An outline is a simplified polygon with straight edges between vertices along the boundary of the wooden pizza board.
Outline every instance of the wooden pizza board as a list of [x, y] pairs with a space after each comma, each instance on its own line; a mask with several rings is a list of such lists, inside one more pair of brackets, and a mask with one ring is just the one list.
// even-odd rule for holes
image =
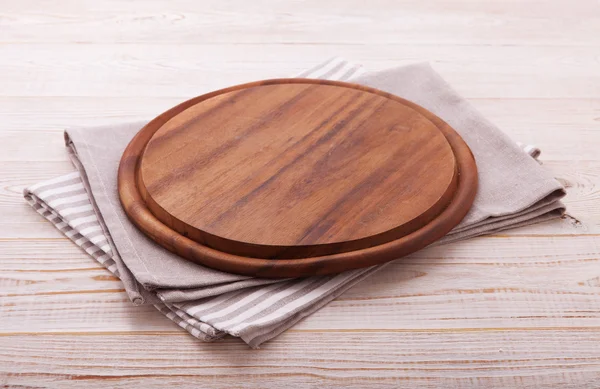
[[477, 172], [473, 156], [462, 138], [442, 120], [416, 104], [378, 90], [343, 82], [303, 79], [278, 79], [241, 85], [210, 93], [187, 101], [158, 116], [137, 134], [124, 152], [119, 169], [119, 192], [122, 205], [133, 223], [158, 244], [194, 262], [225, 271], [261, 277], [294, 277], [328, 274], [382, 263], [418, 250], [443, 236], [462, 220], [472, 204], [477, 188]]

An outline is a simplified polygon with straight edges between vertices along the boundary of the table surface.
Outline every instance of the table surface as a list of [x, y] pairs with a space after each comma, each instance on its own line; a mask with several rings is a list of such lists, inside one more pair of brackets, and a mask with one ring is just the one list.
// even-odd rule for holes
[[[455, 1], [380, 0], [232, 1], [210, 0], [80, 1], [0, 0], [0, 387], [163, 387], [170, 385], [205, 387], [297, 387], [364, 386], [385, 387], [600, 387], [600, 39], [600, 4], [597, 0]], [[187, 98], [236, 83], [295, 74], [333, 54], [363, 62], [370, 70], [428, 60], [467, 99], [514, 139], [541, 147], [543, 162], [567, 188], [568, 218], [450, 245], [427, 249], [391, 265], [258, 350], [252, 350], [233, 337], [217, 343], [200, 343], [150, 307], [133, 307], [119, 282], [25, 204], [21, 194], [23, 187], [73, 170], [63, 146], [62, 129], [70, 126], [103, 124], [148, 118]]]

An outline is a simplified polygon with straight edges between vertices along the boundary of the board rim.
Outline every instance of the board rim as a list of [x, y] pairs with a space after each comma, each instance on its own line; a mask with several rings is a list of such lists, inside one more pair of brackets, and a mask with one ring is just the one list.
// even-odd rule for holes
[[[468, 146], [456, 131], [434, 114], [412, 102], [381, 90], [347, 82], [297, 78], [283, 78], [257, 81], [222, 89], [190, 99], [168, 110], [145, 125], [133, 138], [123, 153], [118, 172], [118, 189], [120, 201], [128, 217], [140, 230], [161, 246], [191, 261], [219, 270], [252, 276], [270, 278], [282, 278], [329, 274], [383, 263], [404, 256], [428, 245], [442, 237], [463, 219], [473, 203], [477, 188], [477, 170], [474, 158]], [[418, 112], [434, 124], [446, 138], [455, 156], [458, 182], [454, 196], [446, 208], [432, 220], [420, 228], [398, 239], [374, 246], [357, 250], [315, 257], [291, 259], [269, 259], [245, 257], [220, 251], [204, 245], [182, 235], [159, 220], [147, 206], [144, 191], [138, 188], [142, 183], [138, 168], [146, 146], [156, 131], [170, 119], [184, 110], [192, 106], [217, 95], [251, 87], [282, 83], [306, 83], [332, 85], [352, 88], [380, 95], [402, 103]]]

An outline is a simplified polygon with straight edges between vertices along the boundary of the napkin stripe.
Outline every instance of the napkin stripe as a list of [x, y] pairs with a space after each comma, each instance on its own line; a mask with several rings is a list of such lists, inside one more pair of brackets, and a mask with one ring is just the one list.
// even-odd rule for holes
[[32, 185], [27, 189], [32, 192], [39, 190], [37, 189], [48, 187], [55, 184], [59, 184], [72, 179], [76, 180], [80, 178], [79, 171], [74, 172], [70, 173], [49, 180], [43, 181], [37, 184]]
[[338, 57], [334, 57], [310, 69], [299, 74], [294, 77], [303, 78], [318, 78], [320, 74], [322, 74], [323, 70], [328, 71], [331, 67], [336, 65], [341, 59]]
[[212, 304], [209, 306], [200, 307], [197, 305], [187, 311], [190, 315], [194, 315], [202, 318], [203, 321], [213, 319], [221, 318], [234, 312], [242, 306], [244, 306], [249, 302], [253, 301], [257, 298], [280, 286], [280, 282], [263, 287], [247, 288], [243, 290], [243, 294], [238, 291], [224, 294], [229, 298], [225, 301], [222, 301], [216, 304]]
[[281, 319], [284, 316], [279, 314], [281, 308], [300, 301], [302, 305], [310, 303], [309, 296], [316, 290], [324, 290], [320, 288], [330, 280], [339, 280], [340, 282], [348, 278], [347, 273], [342, 273], [332, 277], [312, 277], [300, 283], [295, 283], [281, 292], [273, 295], [263, 301], [256, 306], [244, 311], [232, 319], [222, 322], [218, 322], [213, 324], [216, 328], [227, 331], [238, 337], [246, 327], [248, 323], [273, 315]]
[[239, 310], [232, 318], [225, 320], [214, 320], [208, 322], [217, 328], [225, 331], [228, 329], [234, 327], [248, 318], [258, 316], [264, 313], [275, 304], [280, 304], [284, 302], [288, 296], [293, 295], [316, 282], [319, 282], [313, 277], [297, 282], [292, 281], [284, 283], [283, 287], [274, 292], [267, 295], [264, 295], [250, 302], [243, 308]]
[[269, 314], [263, 315], [254, 319], [243, 321], [229, 330], [233, 333], [238, 334], [242, 332], [247, 332], [251, 327], [255, 327], [261, 325], [267, 325], [280, 320], [296, 310], [308, 305], [312, 303], [329, 290], [338, 286], [354, 276], [356, 272], [345, 272], [323, 283], [316, 288], [303, 295], [302, 298], [299, 298], [282, 306], [278, 309]]
[[232, 314], [238, 311], [258, 298], [268, 293], [274, 289], [279, 285], [277, 283], [263, 287], [256, 287], [254, 292], [252, 292], [249, 294], [244, 294], [241, 299], [239, 299], [235, 302], [228, 305], [219, 310], [211, 312], [205, 312], [202, 317], [203, 320], [210, 320], [223, 319], [224, 317], [228, 317]]
[[47, 208], [43, 201], [33, 195], [25, 197], [35, 210], [53, 224], [61, 232], [71, 239], [75, 243], [110, 271], [118, 277], [119, 275], [116, 265], [109, 252], [96, 245], [85, 237], [81, 235], [68, 224], [64, 220], [63, 218], [52, 210]]
[[162, 313], [182, 328], [186, 330], [195, 337], [199, 338], [203, 338], [203, 340], [212, 341], [221, 338], [227, 334], [223, 333], [218, 333], [208, 325], [199, 321], [180, 310], [168, 307], [170, 306], [157, 304], [154, 306]]
[[[197, 338], [209, 341], [223, 337], [227, 333], [241, 337], [251, 345], [256, 345], [281, 331], [277, 324], [285, 320], [291, 320], [300, 311], [317, 304], [323, 295], [327, 294], [343, 285], [351, 278], [357, 276], [352, 271], [333, 276], [311, 277], [301, 281], [295, 280], [283, 281], [265, 286], [244, 289], [182, 304], [155, 304], [156, 309]], [[25, 198], [33, 208], [82, 249], [119, 278], [119, 273], [108, 238], [95, 212], [79, 171], [71, 173], [32, 185], [24, 191]], [[349, 79], [365, 72], [361, 66], [350, 63], [338, 57], [335, 57], [307, 71], [300, 73], [297, 77], [343, 80]], [[522, 149], [534, 158], [539, 157], [539, 150], [534, 146], [520, 145]]]
[[242, 293], [242, 291], [232, 291], [234, 292], [225, 293], [216, 297], [208, 298], [195, 301], [187, 303], [182, 306], [177, 305], [177, 307], [181, 309], [188, 314], [197, 318], [197, 314], [205, 312], [217, 306], [228, 303], [232, 299], [236, 296]]

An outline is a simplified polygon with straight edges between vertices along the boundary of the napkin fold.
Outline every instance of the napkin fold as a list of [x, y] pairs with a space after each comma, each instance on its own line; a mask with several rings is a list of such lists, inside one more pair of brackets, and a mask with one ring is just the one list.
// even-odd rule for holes
[[[121, 279], [133, 304], [152, 304], [163, 314], [197, 338], [207, 341], [218, 339], [228, 334], [241, 338], [253, 348], [279, 334], [385, 265], [349, 271], [335, 275], [282, 280], [262, 279], [226, 273], [205, 267], [180, 258], [157, 245], [138, 230], [128, 219], [120, 206], [117, 189], [117, 171], [121, 155], [128, 143], [147, 122], [137, 122], [92, 128], [73, 128], [65, 131], [65, 142], [76, 170], [72, 173], [32, 185], [24, 190], [25, 199], [39, 213], [88, 254]], [[478, 166], [479, 188], [474, 204], [465, 219], [445, 237], [434, 244], [441, 244], [560, 217], [566, 208], [559, 200], [566, 194], [561, 184], [535, 160], [540, 150], [531, 146], [519, 146], [488, 121], [460, 96], [426, 63], [367, 73], [362, 67], [339, 58], [334, 58], [302, 73], [298, 77], [345, 80], [383, 90], [415, 102], [442, 118], [462, 136], [473, 152]]]

